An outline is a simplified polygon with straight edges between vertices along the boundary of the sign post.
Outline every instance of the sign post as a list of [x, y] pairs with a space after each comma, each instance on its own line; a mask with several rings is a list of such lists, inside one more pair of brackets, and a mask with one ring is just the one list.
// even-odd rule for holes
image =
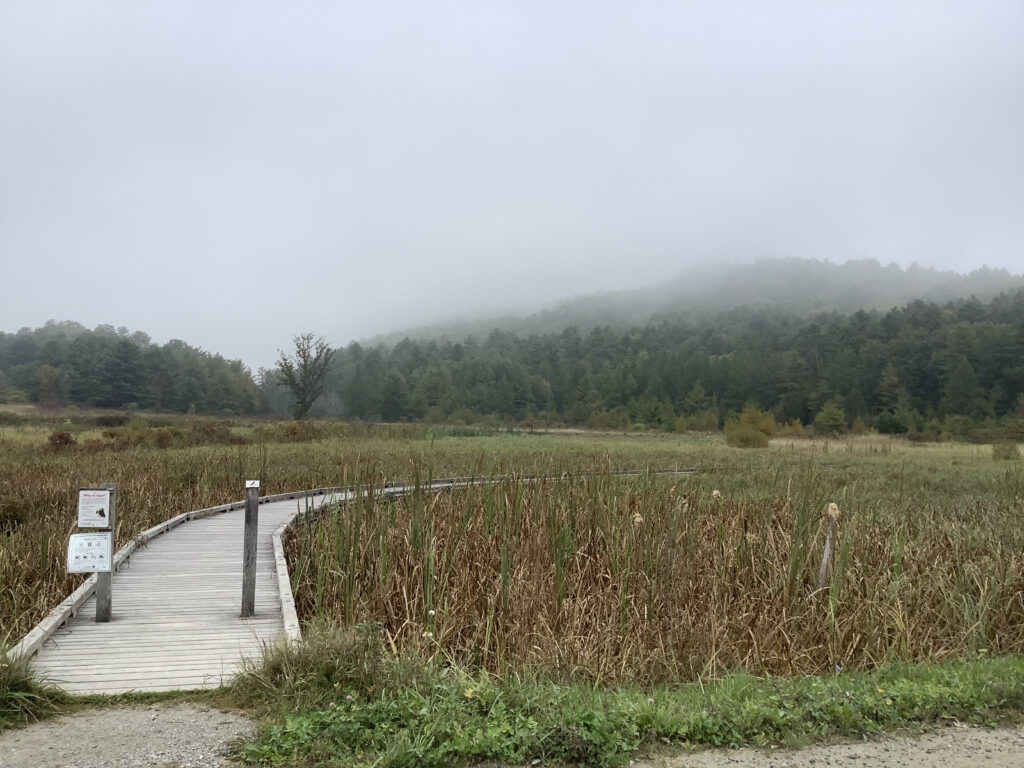
[[97, 577], [96, 592], [96, 610], [95, 621], [100, 622], [110, 622], [112, 606], [112, 578], [115, 528], [116, 522], [116, 484], [105, 483], [96, 488], [80, 489], [78, 497], [78, 527], [94, 531], [90, 533], [73, 534], [69, 543], [67, 567], [69, 573], [95, 572]]
[[246, 481], [244, 536], [243, 553], [243, 569], [241, 614], [243, 618], [253, 616], [255, 605], [255, 590], [258, 520], [259, 480]]

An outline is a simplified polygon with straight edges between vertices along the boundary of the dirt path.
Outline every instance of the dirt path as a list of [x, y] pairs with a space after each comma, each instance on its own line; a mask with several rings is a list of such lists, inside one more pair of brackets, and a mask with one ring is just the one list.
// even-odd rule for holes
[[131, 708], [118, 708], [88, 711], [49, 720], [24, 728], [0, 733], [0, 768], [214, 768], [224, 765], [223, 753], [232, 740], [250, 731], [254, 724], [241, 716], [185, 704]]
[[798, 750], [711, 750], [691, 755], [664, 758], [641, 764], [658, 768], [815, 768], [834, 766], [869, 766], [937, 768], [967, 768], [973, 766], [988, 768], [1016, 768], [1024, 766], [1024, 727], [991, 729], [953, 727], [919, 737], [888, 737], [870, 741], [810, 747]]

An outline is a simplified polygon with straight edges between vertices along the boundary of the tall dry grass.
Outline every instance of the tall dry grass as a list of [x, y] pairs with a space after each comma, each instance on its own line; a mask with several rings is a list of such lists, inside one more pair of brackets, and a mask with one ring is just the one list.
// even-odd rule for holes
[[102, 435], [94, 429], [75, 432], [80, 444], [54, 452], [47, 440], [53, 425], [0, 428], [0, 640], [16, 641], [78, 585], [84, 577], [65, 574], [67, 538], [76, 530], [75, 507], [78, 488], [105, 482], [118, 483], [118, 546], [143, 530], [178, 514], [243, 498], [245, 479], [259, 478], [265, 494], [347, 484], [359, 466], [374, 465], [373, 481], [408, 479], [420, 465], [432, 465], [440, 475], [498, 474], [510, 471], [551, 472], [602, 467], [623, 468], [642, 465], [673, 468], [681, 460], [676, 446], [659, 442], [620, 444], [608, 441], [493, 434], [410, 425], [317, 425], [284, 423], [251, 429], [245, 436], [252, 442], [244, 445], [202, 445], [185, 448], [157, 449], [140, 440], [115, 439], [110, 450], [93, 451], [86, 444]]
[[[1020, 476], [1008, 473], [985, 495], [951, 498], [925, 492], [931, 467], [919, 467], [910, 480], [847, 489], [838, 500], [835, 471], [808, 467], [748, 469], [742, 490], [725, 488], [716, 501], [706, 477], [682, 481], [571, 476], [564, 480], [512, 480], [440, 494], [415, 493], [392, 502], [370, 497], [306, 522], [289, 542], [289, 553], [300, 616], [344, 625], [379, 622], [393, 649], [445, 655], [495, 671], [526, 665], [604, 681], [694, 679], [741, 667], [762, 674], [818, 673], [840, 667], [868, 668], [893, 660], [938, 659], [980, 653], [1016, 653], [1024, 650], [1024, 536], [1018, 523], [1022, 509]], [[830, 581], [824, 590], [817, 585], [832, 499], [841, 503]]]

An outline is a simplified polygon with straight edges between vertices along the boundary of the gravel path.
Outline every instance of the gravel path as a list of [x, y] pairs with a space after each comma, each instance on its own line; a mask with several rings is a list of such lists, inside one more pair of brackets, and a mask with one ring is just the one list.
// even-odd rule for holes
[[871, 741], [810, 747], [797, 750], [711, 750], [695, 754], [661, 759], [637, 765], [665, 768], [823, 768], [830, 766], [869, 766], [937, 768], [967, 768], [971, 766], [986, 768], [1016, 768], [1024, 766], [1024, 727], [990, 729], [958, 727], [952, 727], [938, 732], [918, 737], [887, 737]]
[[254, 724], [241, 716], [185, 704], [95, 710], [59, 717], [26, 727], [0, 733], [0, 768], [214, 768], [225, 764], [223, 754], [232, 740], [250, 731]]
[[[224, 752], [231, 741], [251, 731], [253, 723], [241, 716], [185, 704], [85, 711], [0, 734], [0, 768], [217, 768], [225, 765]], [[714, 750], [637, 762], [636, 768], [825, 768], [832, 766], [877, 766], [935, 768], [967, 768], [974, 765], [989, 768], [1024, 768], [1024, 726], [1010, 728], [988, 729], [955, 727], [919, 737], [888, 737], [870, 741], [810, 747], [798, 750]]]

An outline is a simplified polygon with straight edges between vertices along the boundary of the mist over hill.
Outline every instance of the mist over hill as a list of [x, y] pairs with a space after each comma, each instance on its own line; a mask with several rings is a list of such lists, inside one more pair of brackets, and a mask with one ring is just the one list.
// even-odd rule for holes
[[905, 269], [894, 263], [883, 265], [874, 259], [851, 261], [840, 264], [815, 259], [761, 259], [749, 264], [719, 264], [693, 267], [668, 280], [642, 288], [597, 293], [568, 298], [547, 309], [529, 314], [470, 319], [459, 318], [368, 338], [366, 344], [394, 344], [404, 338], [420, 340], [459, 340], [469, 336], [483, 337], [495, 329], [521, 336], [557, 332], [573, 326], [584, 332], [599, 326], [627, 327], [665, 319], [689, 318], [744, 307], [751, 309], [779, 309], [802, 316], [825, 312], [848, 314], [861, 310], [888, 310], [918, 300], [941, 303], [972, 297], [987, 301], [1001, 293], [1024, 288], [1024, 276], [1001, 269], [981, 269], [964, 274], [913, 265]]

